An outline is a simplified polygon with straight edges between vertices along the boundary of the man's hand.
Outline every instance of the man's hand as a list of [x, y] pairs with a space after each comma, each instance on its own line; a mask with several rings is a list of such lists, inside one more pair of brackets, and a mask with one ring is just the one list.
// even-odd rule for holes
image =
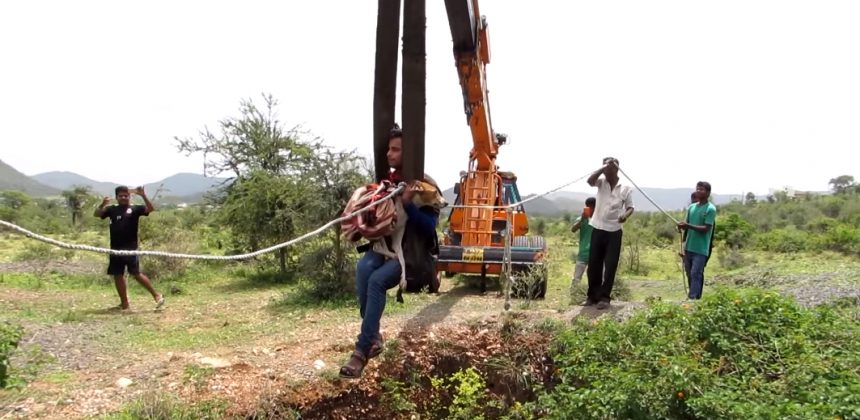
[[610, 168], [617, 169], [618, 167], [618, 161], [614, 159], [613, 159], [606, 163], [605, 167]]
[[690, 226], [685, 222], [678, 222], [677, 226], [678, 226], [679, 231], [685, 230]]
[[135, 188], [133, 192], [141, 196], [141, 197], [145, 197], [146, 195], [145, 191], [143, 186], [139, 186]]
[[621, 215], [618, 220], [621, 223], [625, 223], [627, 219], [627, 216], [625, 215]]
[[404, 204], [411, 202], [414, 196], [415, 192], [415, 190], [409, 186], [407, 186], [401, 194], [401, 197]]
[[107, 196], [105, 196], [100, 206], [100, 208], [102, 208], [110, 204], [111, 198]]

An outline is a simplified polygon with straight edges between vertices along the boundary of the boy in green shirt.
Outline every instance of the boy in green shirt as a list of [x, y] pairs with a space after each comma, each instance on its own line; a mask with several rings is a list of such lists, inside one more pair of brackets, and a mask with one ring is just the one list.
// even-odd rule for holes
[[575, 232], [579, 229], [579, 251], [576, 258], [576, 262], [574, 274], [571, 284], [571, 292], [575, 285], [579, 283], [587, 267], [590, 255], [590, 245], [593, 228], [590, 224], [589, 221], [594, 211], [596, 200], [594, 197], [588, 197], [585, 202], [585, 207], [582, 214], [575, 222], [570, 231]]
[[686, 243], [684, 256], [685, 268], [690, 284], [688, 299], [701, 299], [704, 280], [704, 268], [710, 255], [713, 232], [716, 216], [716, 207], [709, 200], [712, 186], [707, 182], [701, 181], [696, 184], [696, 195], [699, 200], [688, 207], [686, 222], [678, 222], [678, 228], [686, 232]]

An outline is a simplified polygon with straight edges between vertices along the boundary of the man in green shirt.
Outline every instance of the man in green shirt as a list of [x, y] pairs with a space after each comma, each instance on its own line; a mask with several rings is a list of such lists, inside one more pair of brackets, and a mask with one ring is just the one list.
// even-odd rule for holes
[[590, 255], [590, 249], [591, 237], [593, 229], [589, 222], [595, 208], [596, 200], [594, 197], [588, 197], [585, 202], [585, 207], [582, 214], [575, 222], [570, 231], [575, 232], [579, 229], [579, 251], [576, 258], [576, 262], [573, 279], [571, 285], [571, 292], [575, 285], [579, 283], [587, 267]]
[[678, 223], [678, 229], [686, 231], [685, 262], [685, 268], [690, 284], [688, 299], [701, 299], [704, 280], [704, 268], [711, 251], [711, 242], [716, 216], [716, 207], [709, 201], [711, 186], [708, 182], [700, 181], [696, 186], [697, 202], [690, 205], [687, 212], [686, 221]]

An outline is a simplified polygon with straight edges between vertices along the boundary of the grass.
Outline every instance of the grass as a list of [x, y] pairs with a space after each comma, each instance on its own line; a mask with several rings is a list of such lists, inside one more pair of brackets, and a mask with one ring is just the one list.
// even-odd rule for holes
[[[147, 292], [130, 278], [128, 288], [133, 310], [122, 314], [105, 311], [118, 303], [113, 283], [107, 275], [54, 272], [0, 274], [0, 292], [13, 298], [0, 300], [0, 319], [49, 327], [60, 323], [100, 332], [92, 335], [90, 345], [102, 352], [117, 354], [153, 354], [171, 351], [217, 352], [225, 347], [272, 340], [289, 343], [301, 342], [304, 334], [358, 320], [355, 297], [347, 296], [322, 303], [310, 302], [301, 292], [303, 279], [285, 280], [242, 264], [195, 263], [182, 277], [156, 283], [156, 288], [166, 294], [168, 304], [163, 312], [152, 311], [154, 304]], [[779, 274], [833, 273], [844, 281], [860, 282], [860, 262], [844, 256], [829, 253], [777, 254], [748, 252], [749, 265], [731, 269], [721, 265], [718, 254], [712, 257], [705, 277], [750, 275], [763, 270]], [[644, 249], [640, 258], [647, 273], [631, 273], [620, 269], [618, 276], [630, 290], [632, 301], [642, 301], [655, 296], [665, 300], [681, 300], [684, 294], [681, 272], [673, 248]], [[569, 293], [576, 245], [569, 237], [548, 237], [550, 249], [548, 260], [549, 276], [546, 298], [527, 302], [517, 299], [512, 301], [513, 309], [548, 310], [569, 310], [572, 302]], [[478, 294], [477, 285], [460, 278], [460, 284], [440, 295], [404, 294], [405, 303], [395, 302], [395, 289], [390, 290], [384, 316], [409, 316], [434, 306], [441, 310], [464, 307], [461, 299]], [[218, 404], [196, 408], [179, 405], [163, 396], [152, 396], [130, 403], [112, 418], [129, 418], [138, 413], [173, 412], [177, 417], [198, 415], [204, 417], [218, 412]], [[42, 371], [32, 380], [62, 388], [75, 387], [77, 374], [53, 367]], [[502, 307], [503, 299], [495, 297], [499, 287], [492, 280], [486, 299], [474, 300], [475, 304]], [[0, 244], [12, 244], [13, 251], [0, 247], [0, 261], [21, 250], [23, 241], [0, 236]], [[184, 372], [190, 380], [206, 379], [202, 368], [190, 367]], [[547, 321], [547, 335], [559, 327]], [[586, 276], [579, 288], [588, 284]]]

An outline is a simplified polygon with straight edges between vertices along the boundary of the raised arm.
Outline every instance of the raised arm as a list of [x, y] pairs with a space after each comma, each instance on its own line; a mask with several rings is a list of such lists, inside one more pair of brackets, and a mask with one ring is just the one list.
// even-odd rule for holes
[[93, 214], [94, 217], [102, 218], [104, 217], [104, 213], [108, 205], [110, 204], [111, 198], [106, 196], [107, 197], [104, 197], [102, 202], [100, 206], [96, 208]]
[[145, 208], [145, 213], [148, 214], [156, 210], [154, 206], [148, 198], [144, 190], [144, 186], [139, 186], [136, 190], [143, 200], [145, 204], [146, 210]]
[[601, 174], [603, 174], [605, 167], [605, 165], [600, 168], [591, 174], [587, 180], [588, 184], [593, 187], [596, 186], [596, 183]]

